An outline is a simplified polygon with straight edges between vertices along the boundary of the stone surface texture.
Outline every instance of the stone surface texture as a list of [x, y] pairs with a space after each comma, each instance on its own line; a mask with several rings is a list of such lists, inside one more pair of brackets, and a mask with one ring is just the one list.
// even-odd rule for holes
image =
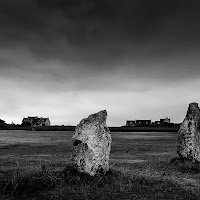
[[109, 129], [106, 124], [107, 114], [106, 109], [97, 113], [91, 115], [87, 118], [81, 120], [79, 124], [76, 127], [75, 132], [72, 138], [73, 143], [73, 147], [74, 147], [71, 159], [73, 164], [78, 170], [79, 172], [83, 172], [87, 173], [92, 176], [109, 171], [109, 156], [111, 148], [111, 141], [112, 141]]
[[189, 106], [186, 116], [180, 127], [178, 134], [179, 134], [178, 138], [177, 147], [177, 152], [180, 158], [183, 159], [187, 159], [191, 160], [195, 162], [199, 162], [200, 160], [200, 110], [197, 103], [190, 103]]

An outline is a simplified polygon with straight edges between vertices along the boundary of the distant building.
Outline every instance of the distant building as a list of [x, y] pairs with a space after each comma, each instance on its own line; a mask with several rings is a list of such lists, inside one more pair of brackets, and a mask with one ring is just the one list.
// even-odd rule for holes
[[152, 125], [158, 125], [156, 126], [160, 125], [158, 126], [164, 126], [170, 123], [170, 118], [165, 117], [167, 118], [163, 119], [161, 119], [158, 121], [152, 122]]
[[135, 121], [129, 120], [126, 121], [126, 126], [134, 126], [135, 125]]
[[50, 126], [50, 122], [49, 118], [44, 118], [36, 116], [37, 117], [29, 117], [28, 115], [28, 118], [23, 118], [22, 123], [22, 125], [27, 126]]
[[130, 126], [128, 127], [135, 126], [153, 126], [166, 127], [170, 127], [179, 128], [180, 126], [180, 124], [171, 123], [170, 120], [171, 119], [167, 117], [163, 119], [158, 120], [160, 121], [151, 122], [151, 120], [127, 120], [126, 122], [126, 126]]
[[170, 118], [165, 117], [167, 118], [163, 119], [160, 119], [160, 121], [156, 121], [151, 124], [153, 124], [157, 126], [163, 127], [167, 127], [180, 128], [180, 124], [178, 123], [172, 123], [170, 122]]
[[127, 120], [126, 125], [127, 126], [146, 126], [151, 124], [151, 120]]
[[163, 119], [160, 119], [160, 123], [170, 123], [170, 118], [165, 117], [167, 118]]
[[152, 122], [152, 124], [159, 125], [160, 125], [160, 121], [154, 121], [156, 122]]

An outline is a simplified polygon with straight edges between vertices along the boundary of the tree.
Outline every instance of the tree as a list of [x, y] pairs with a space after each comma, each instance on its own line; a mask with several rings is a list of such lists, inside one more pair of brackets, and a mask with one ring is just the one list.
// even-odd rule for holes
[[4, 120], [1, 120], [0, 118], [0, 127], [3, 127], [7, 125]]

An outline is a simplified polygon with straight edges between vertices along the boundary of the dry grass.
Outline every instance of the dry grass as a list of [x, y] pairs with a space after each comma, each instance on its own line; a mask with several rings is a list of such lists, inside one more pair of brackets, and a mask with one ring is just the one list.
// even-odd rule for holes
[[69, 159], [72, 148], [71, 140], [72, 132], [40, 132], [28, 131], [20, 132], [10, 131], [12, 132], [0, 131], [1, 142], [0, 151], [0, 181], [1, 199], [46, 199], [50, 200], [79, 199], [151, 199], [200, 199], [200, 169], [198, 164], [193, 164], [189, 162], [170, 162], [172, 158], [176, 157], [176, 145], [177, 133], [112, 133], [112, 148], [110, 158], [111, 173], [104, 176], [91, 177], [85, 174], [76, 172], [69, 164]]

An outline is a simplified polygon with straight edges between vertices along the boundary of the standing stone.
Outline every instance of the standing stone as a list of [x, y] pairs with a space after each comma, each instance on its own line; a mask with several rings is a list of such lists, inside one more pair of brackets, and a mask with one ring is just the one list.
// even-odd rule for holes
[[177, 145], [177, 152], [181, 160], [182, 159], [186, 159], [191, 160], [195, 162], [199, 162], [200, 160], [200, 110], [197, 103], [190, 103], [189, 106], [186, 116], [184, 120], [181, 125], [178, 133], [179, 133]]
[[81, 120], [79, 124], [76, 127], [75, 132], [72, 138], [74, 149], [71, 158], [73, 165], [77, 168], [79, 172], [84, 172], [89, 174], [93, 177], [95, 174], [106, 173], [109, 169], [109, 156], [111, 148], [111, 141], [112, 141], [109, 129], [106, 124], [107, 114], [106, 109], [97, 113], [91, 115], [87, 118]]

